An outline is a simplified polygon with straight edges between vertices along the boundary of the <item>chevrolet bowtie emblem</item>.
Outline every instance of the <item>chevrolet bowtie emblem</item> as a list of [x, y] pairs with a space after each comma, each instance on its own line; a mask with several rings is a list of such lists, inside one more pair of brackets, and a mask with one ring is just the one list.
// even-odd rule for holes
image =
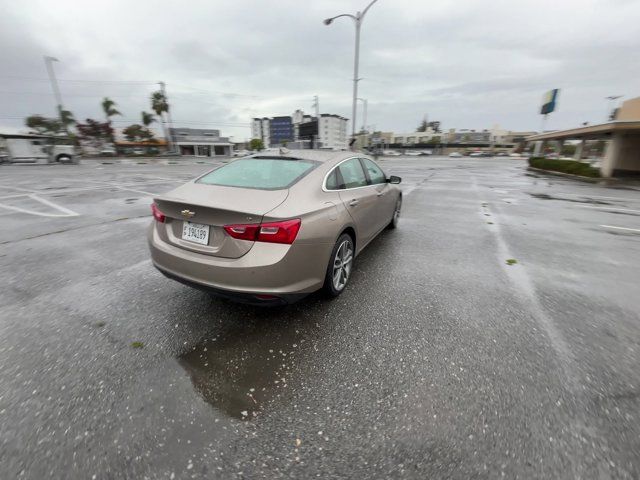
[[195, 214], [196, 213], [187, 209], [183, 210], [182, 209], [181, 213], [184, 217], [188, 218], [192, 218]]

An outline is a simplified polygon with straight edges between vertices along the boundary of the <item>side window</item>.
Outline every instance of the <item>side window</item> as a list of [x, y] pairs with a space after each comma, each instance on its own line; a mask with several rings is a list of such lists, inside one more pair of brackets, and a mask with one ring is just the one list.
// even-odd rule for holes
[[377, 184], [386, 183], [386, 177], [382, 170], [381, 170], [379, 166], [369, 159], [363, 158], [362, 160], [366, 169], [372, 184]]
[[340, 184], [340, 180], [338, 177], [338, 170], [336, 167], [328, 176], [326, 182], [326, 189], [329, 190], [338, 190], [342, 188], [344, 187]]
[[367, 185], [367, 181], [359, 159], [355, 158], [343, 162], [338, 168], [342, 177], [345, 188], [353, 188], [362, 187]]

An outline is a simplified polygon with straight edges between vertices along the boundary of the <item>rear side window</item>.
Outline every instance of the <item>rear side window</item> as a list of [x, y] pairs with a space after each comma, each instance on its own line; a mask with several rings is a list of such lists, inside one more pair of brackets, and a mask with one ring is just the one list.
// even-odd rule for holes
[[289, 188], [318, 165], [317, 161], [276, 158], [245, 158], [234, 161], [211, 172], [198, 179], [196, 183], [235, 187], [272, 190]]
[[341, 184], [340, 180], [338, 177], [338, 169], [336, 168], [331, 171], [332, 172], [328, 175], [326, 183], [326, 188], [329, 190], [337, 190], [343, 188], [344, 188]]
[[359, 159], [355, 158], [343, 162], [338, 168], [342, 177], [345, 188], [355, 188], [365, 186], [367, 185], [367, 181]]

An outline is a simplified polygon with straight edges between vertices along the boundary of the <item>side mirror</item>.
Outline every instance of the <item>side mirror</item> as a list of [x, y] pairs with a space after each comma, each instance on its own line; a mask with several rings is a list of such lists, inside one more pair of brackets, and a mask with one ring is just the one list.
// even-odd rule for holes
[[391, 175], [387, 180], [388, 183], [393, 184], [400, 184], [402, 180], [401, 177]]

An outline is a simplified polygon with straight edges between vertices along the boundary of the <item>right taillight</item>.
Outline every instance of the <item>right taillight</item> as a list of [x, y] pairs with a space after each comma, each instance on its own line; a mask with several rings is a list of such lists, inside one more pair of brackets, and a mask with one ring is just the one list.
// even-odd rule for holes
[[261, 224], [246, 224], [228, 225], [224, 226], [225, 231], [233, 238], [254, 241], [271, 243], [292, 244], [298, 234], [301, 224], [301, 219], [292, 219], [283, 221], [263, 223]]
[[151, 206], [152, 213], [155, 220], [161, 223], [165, 223], [166, 216], [163, 214], [155, 203], [152, 203]]

